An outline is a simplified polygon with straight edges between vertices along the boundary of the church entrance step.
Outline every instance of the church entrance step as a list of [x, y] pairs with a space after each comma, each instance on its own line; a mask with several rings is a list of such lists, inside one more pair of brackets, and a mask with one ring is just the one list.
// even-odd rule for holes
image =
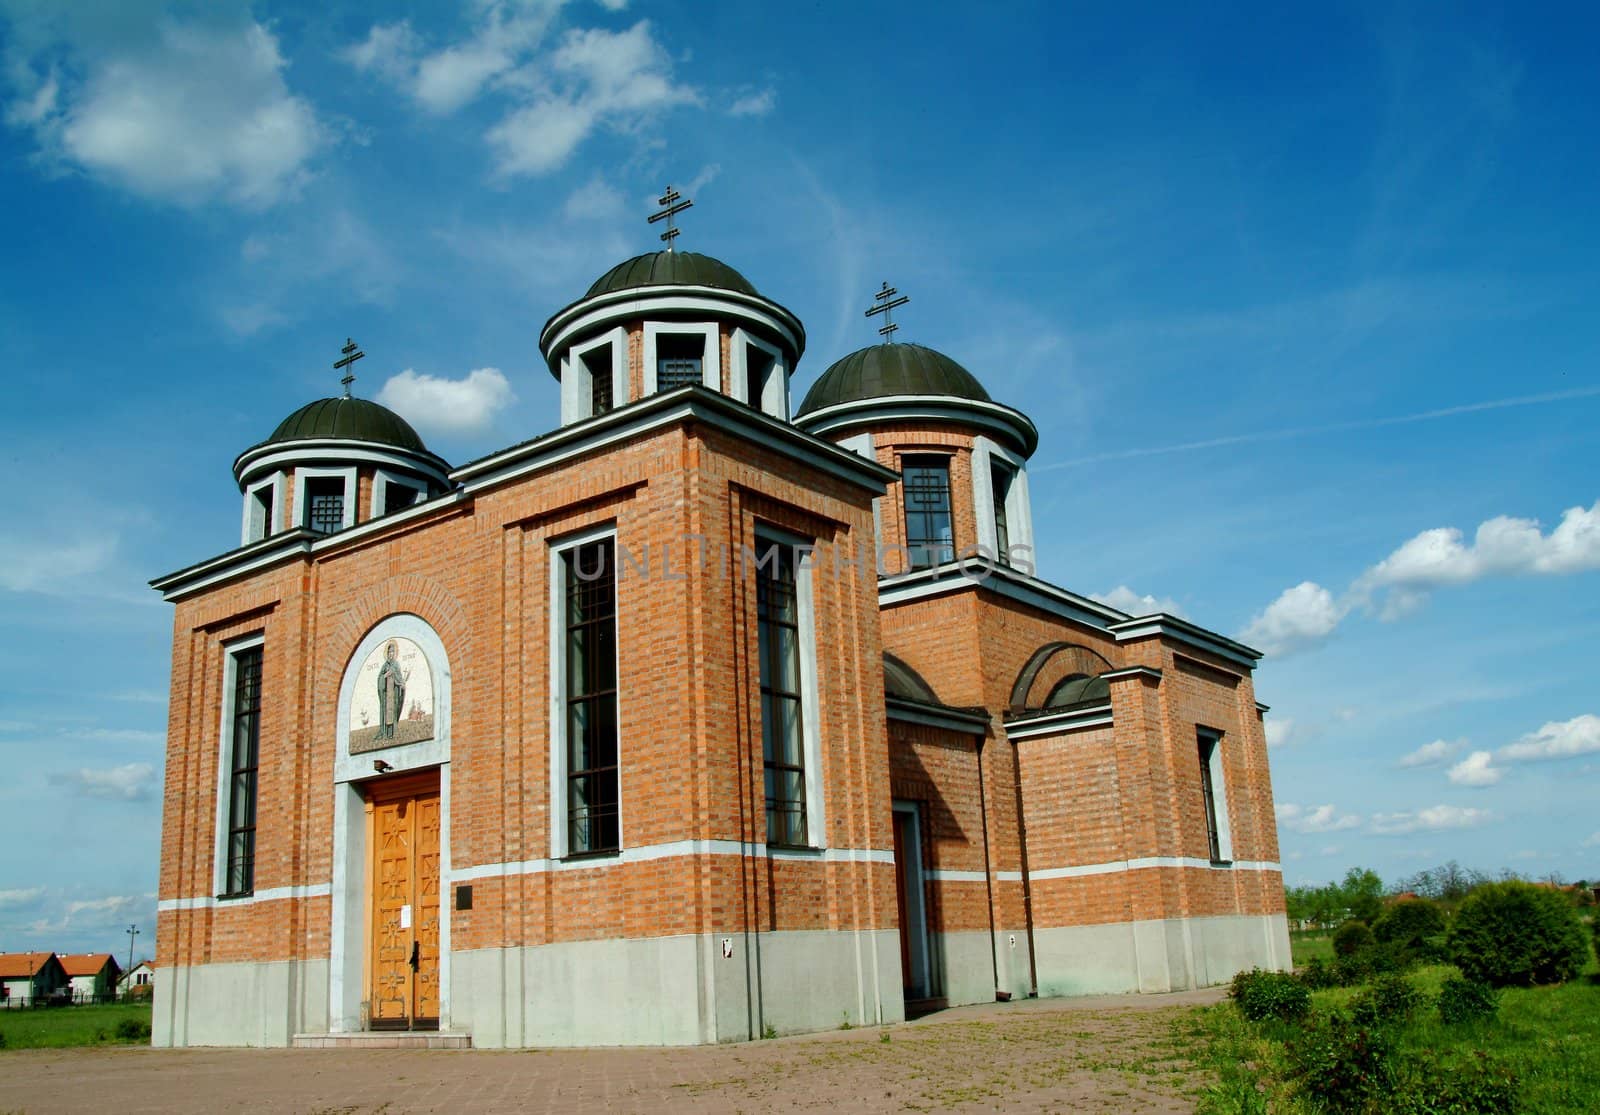
[[293, 1035], [293, 1048], [354, 1049], [471, 1049], [471, 1036], [460, 1032], [382, 1030], [340, 1033], [310, 1033]]

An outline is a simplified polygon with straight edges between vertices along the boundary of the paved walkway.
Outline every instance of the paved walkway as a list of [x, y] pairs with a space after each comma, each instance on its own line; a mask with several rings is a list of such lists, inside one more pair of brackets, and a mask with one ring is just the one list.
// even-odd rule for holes
[[338, 1115], [414, 1112], [564, 1112], [582, 1108], [624, 1112], [915, 1111], [1192, 1111], [1200, 1083], [1183, 1060], [1171, 1023], [1189, 1007], [1221, 999], [1221, 989], [1165, 995], [1034, 1001], [955, 1008], [899, 1025], [709, 1047], [522, 1051], [182, 1050], [120, 1049], [31, 1050], [0, 1053], [0, 1112], [36, 1114], [95, 1110], [115, 1113], [261, 1111]]

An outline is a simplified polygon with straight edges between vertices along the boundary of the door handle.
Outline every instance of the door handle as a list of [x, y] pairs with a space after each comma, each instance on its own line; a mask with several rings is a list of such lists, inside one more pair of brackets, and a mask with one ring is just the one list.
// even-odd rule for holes
[[414, 972], [418, 970], [420, 965], [420, 941], [414, 938], [413, 945], [409, 962], [411, 968]]

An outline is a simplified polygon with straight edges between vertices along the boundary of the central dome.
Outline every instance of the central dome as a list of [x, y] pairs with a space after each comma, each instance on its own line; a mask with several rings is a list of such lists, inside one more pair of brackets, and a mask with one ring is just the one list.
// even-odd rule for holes
[[752, 295], [759, 295], [753, 285], [735, 269], [712, 257], [692, 252], [659, 251], [638, 256], [618, 264], [597, 279], [588, 290], [586, 298], [631, 288], [666, 285], [688, 285], [712, 287]]
[[421, 438], [402, 417], [378, 403], [354, 397], [336, 397], [316, 400], [298, 409], [282, 421], [265, 444], [317, 439], [333, 439], [371, 442], [422, 453], [428, 452]]
[[991, 398], [976, 377], [955, 361], [935, 350], [911, 343], [888, 343], [872, 345], [847, 355], [828, 368], [811, 387], [796, 414], [803, 415], [837, 404], [887, 396], [941, 396], [988, 402]]

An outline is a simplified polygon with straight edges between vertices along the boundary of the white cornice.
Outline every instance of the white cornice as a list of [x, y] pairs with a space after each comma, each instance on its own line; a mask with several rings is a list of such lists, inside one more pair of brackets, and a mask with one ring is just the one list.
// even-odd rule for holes
[[1111, 704], [1107, 702], [1087, 707], [1067, 710], [1045, 710], [1006, 722], [1005, 729], [1008, 739], [1014, 742], [1040, 736], [1055, 735], [1114, 725]]
[[762, 296], [704, 286], [686, 285], [662, 285], [624, 289], [581, 300], [554, 314], [540, 333], [539, 346], [547, 364], [573, 341], [592, 332], [624, 321], [663, 315], [686, 314], [736, 319], [780, 338], [792, 353], [791, 368], [804, 352], [805, 334], [800, 320], [786, 308]]
[[443, 486], [447, 484], [447, 463], [434, 455], [375, 443], [330, 438], [264, 443], [248, 449], [235, 460], [234, 473], [242, 491], [252, 479], [269, 470], [300, 465], [367, 463], [398, 468], [420, 474]]
[[1120, 644], [1151, 637], [1158, 637], [1182, 643], [1209, 653], [1252, 671], [1261, 658], [1262, 653], [1226, 637], [1165, 613], [1158, 613], [1113, 624], [1108, 628]]
[[888, 423], [909, 422], [946, 422], [979, 427], [1002, 435], [1026, 458], [1032, 455], [1038, 444], [1037, 429], [1028, 417], [1014, 408], [998, 403], [940, 395], [891, 395], [841, 402], [796, 417], [796, 424], [820, 437], [864, 427], [880, 428]]
[[636, 438], [641, 434], [692, 419], [734, 435], [880, 495], [899, 474], [704, 387], [690, 386], [652, 396], [602, 415], [566, 427], [455, 469], [450, 477], [470, 494]]

